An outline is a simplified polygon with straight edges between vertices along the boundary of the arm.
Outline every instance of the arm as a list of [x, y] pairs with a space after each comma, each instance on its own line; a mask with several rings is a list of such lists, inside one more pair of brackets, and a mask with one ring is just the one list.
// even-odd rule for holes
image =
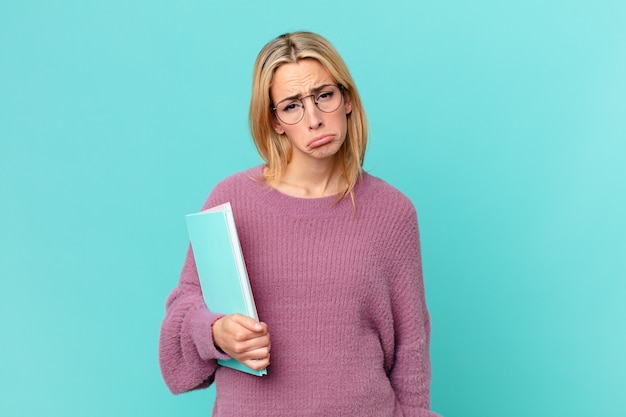
[[405, 417], [433, 417], [438, 415], [430, 411], [430, 384], [431, 380], [430, 343], [430, 319], [426, 305], [423, 280], [419, 234], [416, 212], [412, 205], [392, 230], [390, 246], [391, 259], [390, 266], [390, 292], [395, 336], [394, 361], [390, 373], [390, 378], [396, 397]]
[[[269, 351], [270, 347], [269, 336], [266, 325], [248, 317], [236, 314], [227, 316], [210, 311], [206, 308], [191, 247], [189, 247], [178, 285], [171, 293], [166, 302], [166, 315], [162, 323], [159, 346], [159, 360], [163, 377], [170, 390], [174, 393], [178, 393], [206, 387], [213, 382], [218, 359], [228, 359], [232, 357], [254, 369], [261, 369], [269, 365]], [[218, 185], [213, 191], [204, 205], [203, 210], [229, 200]]]

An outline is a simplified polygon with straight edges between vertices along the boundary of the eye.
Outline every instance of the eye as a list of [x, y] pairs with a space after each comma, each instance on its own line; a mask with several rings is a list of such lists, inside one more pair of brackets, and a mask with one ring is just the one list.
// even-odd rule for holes
[[300, 102], [298, 101], [292, 101], [290, 102], [284, 103], [281, 107], [281, 111], [286, 113], [297, 112], [302, 106]]
[[334, 92], [332, 91], [323, 91], [317, 96], [316, 101], [318, 102], [322, 102], [331, 100], [334, 94]]

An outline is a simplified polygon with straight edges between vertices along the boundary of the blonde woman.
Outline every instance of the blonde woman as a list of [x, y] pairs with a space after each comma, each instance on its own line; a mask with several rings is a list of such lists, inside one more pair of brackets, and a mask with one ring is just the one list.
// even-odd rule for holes
[[[436, 416], [430, 409], [429, 316], [425, 302], [416, 211], [409, 199], [389, 184], [362, 171], [367, 139], [366, 119], [357, 89], [343, 60], [327, 40], [314, 33], [300, 32], [281, 35], [263, 47], [255, 62], [250, 113], [251, 133], [264, 164], [224, 179], [213, 189], [203, 208], [231, 202], [261, 323], [243, 315], [227, 315], [205, 308], [192, 252], [188, 251], [179, 282], [166, 301], [166, 316], [162, 325], [159, 353], [163, 376], [172, 393], [180, 393], [217, 384], [213, 416], [423, 416]], [[258, 377], [217, 365], [217, 359], [234, 358], [254, 369], [268, 368], [268, 376]]]

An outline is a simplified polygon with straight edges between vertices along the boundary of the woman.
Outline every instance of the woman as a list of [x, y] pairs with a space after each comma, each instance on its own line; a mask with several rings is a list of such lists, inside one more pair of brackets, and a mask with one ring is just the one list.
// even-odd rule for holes
[[[231, 202], [256, 304], [261, 323], [242, 315], [225, 315], [207, 310], [204, 304], [192, 252], [188, 252], [179, 283], [167, 300], [160, 342], [160, 361], [164, 379], [172, 392], [178, 393], [217, 384], [213, 416], [435, 416], [429, 409], [430, 364], [429, 351], [430, 322], [424, 295], [416, 212], [410, 200], [387, 183], [362, 171], [367, 135], [365, 116], [355, 85], [343, 60], [325, 39], [313, 33], [299, 32], [279, 36], [262, 49], [255, 63], [250, 113], [251, 132], [265, 165], [233, 175], [216, 185], [203, 208]], [[217, 365], [216, 360], [234, 358], [254, 369], [268, 368], [268, 376], [258, 377]]]

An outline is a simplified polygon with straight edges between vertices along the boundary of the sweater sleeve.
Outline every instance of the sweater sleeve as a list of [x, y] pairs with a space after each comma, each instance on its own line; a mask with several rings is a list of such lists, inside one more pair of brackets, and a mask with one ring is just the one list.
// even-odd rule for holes
[[[163, 378], [169, 389], [175, 394], [207, 387], [213, 382], [218, 359], [229, 359], [229, 356], [219, 351], [215, 346], [213, 341], [212, 328], [213, 323], [224, 315], [209, 311], [205, 305], [191, 246], [189, 246], [178, 284], [170, 294], [166, 301], [166, 313], [161, 328], [159, 344], [159, 361]], [[212, 204], [211, 197], [204, 206]]]
[[390, 251], [390, 290], [395, 340], [393, 364], [390, 373], [390, 379], [404, 417], [434, 417], [438, 415], [430, 411], [430, 396], [431, 366], [429, 349], [430, 341], [430, 321], [425, 299], [421, 259], [419, 232], [415, 208], [410, 204], [404, 214], [398, 218], [398, 222], [392, 228]]

